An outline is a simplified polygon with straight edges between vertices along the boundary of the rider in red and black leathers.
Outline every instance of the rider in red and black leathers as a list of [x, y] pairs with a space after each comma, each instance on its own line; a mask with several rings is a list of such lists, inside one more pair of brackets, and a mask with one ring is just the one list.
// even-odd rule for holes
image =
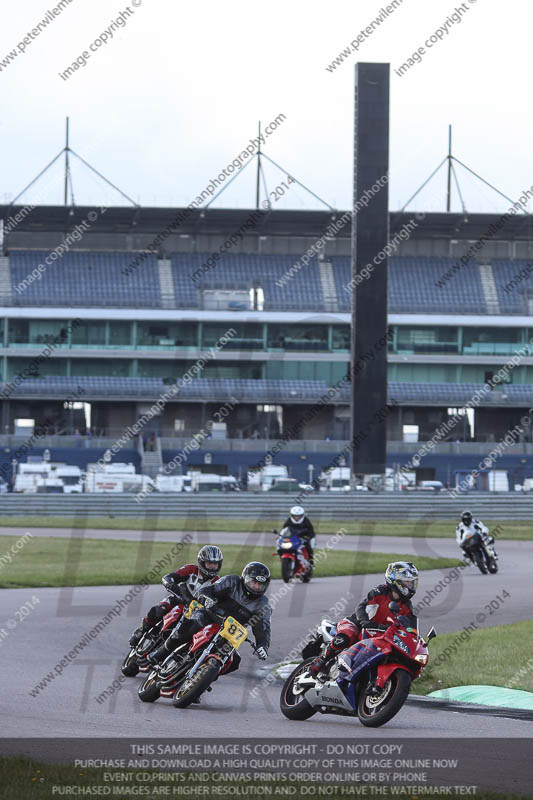
[[[259, 562], [251, 562], [245, 566], [241, 575], [227, 575], [215, 584], [204, 589], [198, 599], [205, 607], [195, 611], [190, 619], [182, 620], [178, 628], [174, 630], [162, 646], [148, 656], [148, 660], [151, 665], [158, 664], [180, 645], [191, 640], [194, 634], [213, 621], [205, 610], [216, 607], [224, 616], [231, 615], [243, 625], [250, 625], [255, 638], [257, 656], [263, 660], [267, 658], [271, 637], [271, 621], [272, 609], [266, 594], [270, 581], [270, 572], [266, 566]], [[240, 657], [235, 653], [232, 671], [238, 668]]]
[[412, 608], [411, 597], [415, 594], [418, 581], [418, 572], [415, 566], [410, 562], [395, 562], [388, 565], [385, 575], [386, 582], [371, 590], [358, 606], [354, 614], [339, 621], [336, 627], [337, 633], [322, 656], [317, 657], [309, 668], [311, 673], [315, 675], [324, 670], [328, 662], [340, 652], [353, 644], [359, 639], [362, 629], [368, 627], [374, 629], [386, 630], [391, 623], [386, 620], [392, 616], [388, 605], [392, 601], [397, 602], [400, 608], [396, 613], [411, 627], [416, 627], [417, 619]]
[[175, 594], [171, 594], [163, 599], [149, 610], [142, 621], [141, 626], [134, 631], [130, 638], [130, 646], [136, 646], [145, 632], [150, 628], [160, 622], [169, 611], [180, 603], [189, 604], [191, 600], [195, 598], [208, 586], [218, 580], [223, 560], [222, 551], [217, 546], [207, 545], [200, 549], [197, 558], [197, 564], [187, 564], [163, 577], [162, 581], [166, 587], [177, 590], [180, 597]]

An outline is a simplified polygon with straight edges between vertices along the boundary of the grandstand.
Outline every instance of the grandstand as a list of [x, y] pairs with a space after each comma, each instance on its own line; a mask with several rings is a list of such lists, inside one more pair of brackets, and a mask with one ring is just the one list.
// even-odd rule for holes
[[[22, 209], [4, 206], [0, 208], [4, 229], [0, 263], [2, 432], [12, 436], [16, 420], [30, 419], [60, 434], [85, 433], [85, 418], [77, 408], [65, 407], [65, 397], [79, 389], [91, 410], [92, 435], [112, 439], [130, 425], [232, 327], [236, 333], [191, 382], [184, 384], [145, 430], [157, 436], [159, 461], [169, 460], [189, 436], [201, 428], [221, 404], [234, 396], [239, 402], [227, 417], [227, 448], [213, 442], [211, 463], [235, 473], [258, 461], [270, 442], [287, 430], [346, 374], [349, 356], [350, 294], [350, 227], [348, 223], [309, 264], [291, 270], [336, 217], [330, 212], [265, 211], [239, 242], [227, 246], [229, 238], [253, 212], [242, 210], [197, 210], [176, 226], [177, 209], [109, 208], [104, 216], [90, 208], [36, 207], [15, 225], [11, 222]], [[389, 460], [397, 461], [406, 430], [417, 430], [420, 441], [429, 438], [437, 426], [468, 401], [518, 351], [521, 362], [509, 371], [506, 382], [485, 393], [474, 415], [448, 440], [481, 443], [499, 440], [533, 404], [533, 326], [530, 315], [533, 297], [533, 248], [530, 216], [514, 216], [475, 256], [461, 265], [461, 257], [498, 219], [497, 215], [421, 214], [417, 227], [389, 261], [389, 413], [388, 418]], [[313, 414], [277, 459], [281, 464], [294, 460], [294, 473], [305, 478], [310, 441], [323, 442], [312, 457], [316, 469], [327, 463], [349, 433], [349, 387], [343, 383], [330, 404]], [[48, 258], [72, 230], [92, 214], [99, 219], [60, 257]], [[409, 213], [390, 214], [390, 238], [413, 218]], [[429, 471], [442, 477], [437, 450], [425, 463]], [[200, 464], [209, 450], [207, 443], [189, 458]], [[526, 430], [521, 455], [529, 456], [531, 429]], [[225, 250], [212, 268], [204, 266], [213, 253]], [[39, 357], [52, 342], [52, 350], [44, 359]]]

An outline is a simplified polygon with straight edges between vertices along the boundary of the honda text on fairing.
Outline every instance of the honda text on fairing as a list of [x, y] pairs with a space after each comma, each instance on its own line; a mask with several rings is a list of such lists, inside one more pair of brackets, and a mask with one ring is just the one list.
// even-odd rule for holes
[[[280, 531], [276, 545], [281, 564], [281, 571], [283, 580], [286, 584], [292, 579], [298, 578], [303, 582], [308, 583], [311, 579], [313, 570], [310, 561], [309, 552], [307, 546], [293, 527], [287, 526]], [[272, 531], [277, 535], [277, 531]]]
[[[428, 643], [436, 634], [432, 627], [425, 642], [420, 634], [418, 625], [413, 629], [408, 618], [397, 615], [400, 607], [394, 600], [389, 603], [390, 614], [386, 630], [377, 632], [367, 627], [362, 634], [362, 639], [337, 655], [326, 674], [312, 675], [309, 668], [314, 659], [309, 657], [295, 669], [287, 679], [281, 692], [280, 705], [282, 713], [290, 720], [305, 720], [317, 713], [358, 717], [362, 724], [368, 727], [378, 727], [392, 719], [402, 707], [409, 693], [412, 680], [416, 679], [428, 662]], [[320, 635], [325, 649], [336, 635], [336, 624], [329, 620], [321, 620]]]
[[471, 511], [464, 511], [461, 516], [461, 520], [456, 529], [456, 539], [468, 559], [477, 566], [482, 574], [496, 574], [498, 570], [498, 555], [494, 547], [494, 538], [489, 533], [488, 527], [480, 520], [473, 518]]

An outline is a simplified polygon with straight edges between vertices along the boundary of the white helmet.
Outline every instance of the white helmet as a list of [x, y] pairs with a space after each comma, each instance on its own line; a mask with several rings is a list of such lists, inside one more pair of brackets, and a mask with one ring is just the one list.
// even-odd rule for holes
[[289, 513], [291, 522], [294, 524], [301, 524], [305, 516], [305, 512], [304, 508], [298, 505], [296, 505], [291, 508]]

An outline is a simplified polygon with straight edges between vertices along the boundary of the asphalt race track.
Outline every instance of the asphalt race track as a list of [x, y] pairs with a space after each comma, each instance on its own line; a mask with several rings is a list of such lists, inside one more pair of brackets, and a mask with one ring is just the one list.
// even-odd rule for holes
[[[407, 706], [383, 729], [364, 729], [356, 720], [318, 715], [303, 723], [289, 722], [279, 713], [279, 683], [265, 687], [254, 697], [249, 692], [261, 682], [258, 661], [244, 644], [242, 669], [217, 683], [200, 705], [178, 712], [167, 699], [151, 704], [142, 704], [135, 694], [141, 678], [124, 679], [120, 690], [99, 704], [95, 698], [120, 675], [120, 664], [128, 648], [126, 640], [147, 607], [165, 595], [157, 585], [141, 592], [80, 652], [79, 656], [34, 697], [29, 693], [81, 639], [130, 589], [126, 586], [97, 587], [2, 590], [2, 657], [1, 694], [3, 698], [2, 737], [50, 736], [160, 736], [173, 730], [177, 736], [230, 737], [256, 733], [261, 736], [318, 737], [340, 736], [391, 737], [530, 737], [533, 733], [533, 722]], [[423, 572], [416, 600], [435, 592], [429, 606], [420, 613], [423, 631], [434, 624], [439, 632], [457, 631], [477, 618], [479, 627], [530, 619], [532, 542], [503, 541], [498, 544], [501, 571], [496, 576], [483, 576], [471, 566], [461, 571], [457, 581], [449, 581], [450, 569]], [[286, 586], [273, 580], [269, 594], [276, 596], [282, 587], [288, 591], [276, 603], [269, 663], [278, 662], [300, 643], [323, 616], [339, 617], [351, 612], [363, 594], [382, 580], [382, 575], [314, 579], [309, 585]], [[393, 539], [388, 537], [346, 537], [339, 546], [344, 549], [386, 550], [441, 555], [458, 554], [454, 540]], [[199, 541], [242, 541], [242, 534], [200, 535]], [[505, 589], [512, 595], [492, 615], [486, 605]], [[17, 610], [26, 602], [35, 605], [28, 615], [14, 625]], [[139, 532], [113, 531], [117, 538], [135, 538]], [[88, 536], [109, 536], [107, 531], [91, 531]], [[71, 536], [70, 531], [55, 531], [55, 535]], [[441, 582], [444, 587], [438, 594], [434, 588]], [[11, 532], [21, 535], [21, 528]]]

